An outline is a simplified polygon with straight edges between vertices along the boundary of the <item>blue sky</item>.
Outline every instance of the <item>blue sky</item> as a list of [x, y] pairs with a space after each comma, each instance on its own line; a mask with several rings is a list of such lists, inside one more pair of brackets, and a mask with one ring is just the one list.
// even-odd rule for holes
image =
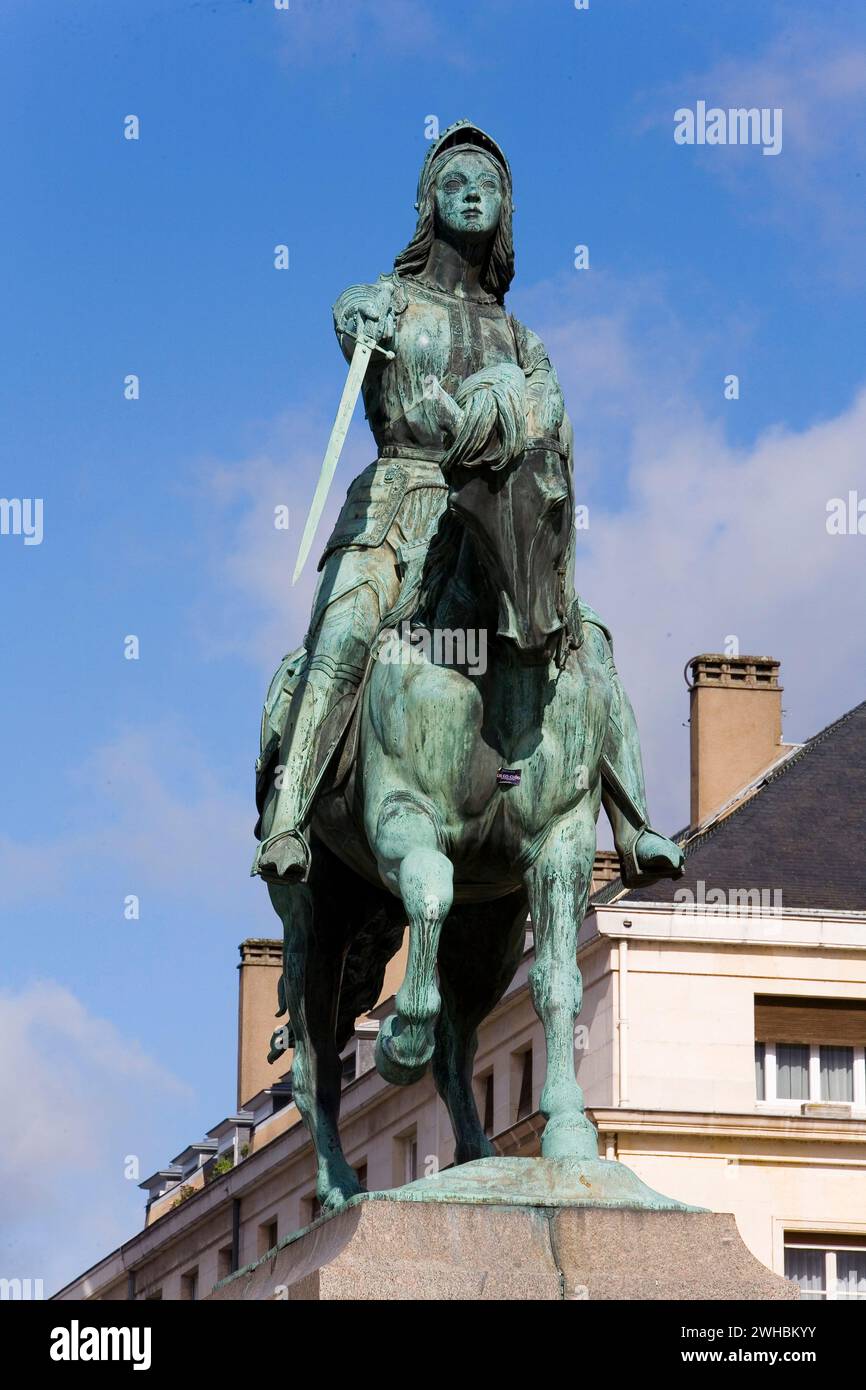
[[[23, 1116], [20, 1141], [0, 1156], [4, 1274], [60, 1283], [133, 1232], [141, 1222], [141, 1193], [122, 1176], [125, 1156], [138, 1154], [144, 1177], [234, 1107], [236, 943], [277, 929], [261, 884], [251, 881], [252, 777], [262, 696], [273, 666], [303, 635], [313, 576], [289, 589], [297, 544], [344, 374], [328, 308], [345, 285], [377, 276], [409, 238], [426, 121], [470, 116], [503, 143], [515, 172], [517, 275], [509, 306], [548, 342], [576, 428], [576, 491], [591, 515], [578, 555], [577, 588], [607, 617], [643, 733], [653, 814], [670, 831], [687, 820], [686, 658], [737, 635], [742, 648], [782, 659], [787, 736], [802, 740], [863, 698], [866, 536], [827, 536], [826, 501], [854, 490], [865, 496], [866, 13], [861, 2], [724, 4], [596, 0], [579, 13], [568, 0], [416, 3], [412, 0], [293, 0], [285, 13], [266, 0], [94, 0], [71, 7], [7, 0], [0, 15], [5, 212], [0, 228], [4, 291], [0, 494], [44, 499], [43, 544], [0, 535], [4, 631], [0, 899], [5, 929], [0, 1024], [4, 1113]], [[697, 102], [783, 108], [783, 151], [675, 145], [673, 111]], [[359, 417], [341, 463], [328, 515], [372, 452]], [[274, 531], [273, 508], [290, 506], [291, 530]], [[590, 246], [590, 270], [573, 269], [575, 244]], [[140, 400], [123, 399], [126, 374], [140, 375]], [[740, 376], [740, 400], [724, 399], [725, 374]], [[140, 920], [124, 920], [125, 895], [140, 896]], [[290, 270], [273, 269], [277, 243], [290, 247]], [[140, 117], [140, 140], [122, 138], [126, 115]], [[125, 635], [139, 636], [140, 660], [124, 660]]]

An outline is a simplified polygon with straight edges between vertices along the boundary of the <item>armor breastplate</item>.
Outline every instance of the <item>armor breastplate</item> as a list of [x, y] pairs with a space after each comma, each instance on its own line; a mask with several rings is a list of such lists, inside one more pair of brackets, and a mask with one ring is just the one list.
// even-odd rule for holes
[[379, 449], [404, 445], [444, 451], [450, 443], [448, 418], [430, 385], [434, 378], [448, 395], [453, 395], [460, 383], [484, 366], [498, 362], [518, 363], [517, 351], [508, 316], [500, 304], [470, 301], [401, 277], [400, 286], [407, 302], [396, 315], [395, 357], [373, 376], [369, 374], [364, 387], [365, 408], [370, 426]]

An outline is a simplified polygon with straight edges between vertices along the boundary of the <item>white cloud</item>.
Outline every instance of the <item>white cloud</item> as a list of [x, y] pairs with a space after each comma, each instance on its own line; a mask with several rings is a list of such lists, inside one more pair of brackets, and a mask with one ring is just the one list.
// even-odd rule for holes
[[709, 106], [782, 108], [783, 114], [783, 148], [778, 156], [764, 159], [755, 148], [685, 147], [679, 152], [683, 160], [698, 160], [702, 169], [727, 183], [734, 194], [741, 217], [773, 223], [794, 237], [798, 250], [791, 263], [812, 280], [830, 277], [842, 283], [862, 285], [866, 272], [862, 252], [866, 223], [863, 166], [866, 149], [866, 39], [843, 22], [822, 16], [820, 23], [802, 19], [786, 24], [762, 53], [725, 56], [707, 71], [685, 73], [640, 99], [646, 113], [642, 127], [666, 130], [673, 142], [674, 110], [705, 99]]
[[443, 37], [434, 8], [422, 0], [354, 0], [350, 5], [344, 0], [292, 0], [290, 12], [276, 15], [275, 32], [285, 39], [280, 48], [281, 59], [287, 64], [342, 64], [373, 49], [381, 50], [395, 57], [405, 57], [416, 52], [426, 52]]
[[[308, 623], [317, 575], [316, 565], [351, 481], [376, 455], [360, 404], [356, 421], [346, 441], [314, 544], [298, 585], [291, 584], [299, 543], [314, 493], [334, 417], [322, 412], [288, 412], [275, 422], [259, 451], [234, 463], [221, 463], [201, 468], [200, 477], [211, 570], [207, 590], [194, 604], [197, 635], [206, 656], [237, 654], [256, 665], [263, 675], [263, 687], [283, 656], [302, 641]], [[275, 527], [275, 507], [288, 506], [289, 529]], [[214, 606], [214, 582], [221, 600]]]
[[[733, 445], [726, 436], [723, 410], [737, 411], [737, 402], [726, 403], [717, 421], [701, 413], [689, 392], [692, 374], [699, 369], [701, 346], [662, 313], [658, 333], [650, 339], [634, 328], [644, 298], [631, 287], [606, 286], [611, 312], [578, 317], [574, 299], [560, 290], [558, 310], [546, 309], [547, 321], [532, 319], [547, 343], [562, 378], [577, 437], [577, 496], [590, 502], [590, 528], [578, 536], [576, 585], [614, 628], [617, 661], [639, 716], [653, 816], [670, 830], [687, 820], [688, 704], [681, 670], [686, 659], [702, 651], [721, 650], [726, 636], [737, 635], [742, 653], [769, 654], [781, 659], [787, 736], [799, 742], [864, 698], [866, 687], [861, 615], [866, 608], [866, 536], [828, 536], [826, 502], [864, 485], [863, 448], [866, 437], [866, 385], [837, 416], [794, 431], [777, 422], [747, 445]], [[588, 470], [583, 449], [584, 437], [592, 443]], [[619, 480], [614, 488], [603, 486], [611, 473]]]
[[[18, 904], [73, 895], [73, 888], [93, 879], [93, 865], [100, 865], [100, 890], [115, 895], [119, 915], [126, 894], [152, 895], [172, 902], [193, 900], [201, 910], [250, 912], [248, 872], [253, 849], [252, 826], [255, 817], [252, 786], [252, 764], [256, 747], [250, 747], [250, 789], [247, 797], [228, 790], [194, 733], [166, 721], [136, 730], [125, 730], [96, 749], [80, 766], [69, 773], [63, 791], [75, 829], [50, 837], [0, 838], [0, 901], [6, 909]], [[255, 711], [249, 723], [255, 740]]]
[[0, 990], [0, 1107], [7, 1118], [0, 1153], [0, 1274], [7, 1278], [43, 1279], [46, 1295], [132, 1235], [143, 1224], [143, 1199], [136, 1182], [124, 1176], [125, 1159], [132, 1154], [143, 1164], [170, 1125], [176, 1127], [192, 1093], [108, 1021], [92, 1016], [75, 996], [54, 981], [40, 981], [17, 992]]

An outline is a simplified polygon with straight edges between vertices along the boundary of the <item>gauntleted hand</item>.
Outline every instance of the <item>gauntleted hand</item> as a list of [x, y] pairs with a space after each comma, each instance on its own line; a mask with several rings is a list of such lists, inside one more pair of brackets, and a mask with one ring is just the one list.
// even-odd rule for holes
[[344, 350], [350, 357], [360, 333], [386, 348], [394, 338], [395, 326], [390, 287], [383, 285], [359, 285], [348, 288], [340, 297], [334, 307], [334, 318], [335, 328], [342, 341]]

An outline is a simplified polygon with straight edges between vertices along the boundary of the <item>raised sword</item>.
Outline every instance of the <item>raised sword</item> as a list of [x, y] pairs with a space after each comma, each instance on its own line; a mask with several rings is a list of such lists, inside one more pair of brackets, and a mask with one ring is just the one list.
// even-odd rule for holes
[[357, 399], [373, 352], [380, 352], [389, 360], [394, 358], [394, 352], [383, 348], [365, 333], [363, 325], [359, 323], [355, 337], [356, 344], [325, 454], [316, 490], [311, 505], [300, 544], [292, 582], [297, 582], [309, 554], [321, 517], [332, 481], [351, 421]]

